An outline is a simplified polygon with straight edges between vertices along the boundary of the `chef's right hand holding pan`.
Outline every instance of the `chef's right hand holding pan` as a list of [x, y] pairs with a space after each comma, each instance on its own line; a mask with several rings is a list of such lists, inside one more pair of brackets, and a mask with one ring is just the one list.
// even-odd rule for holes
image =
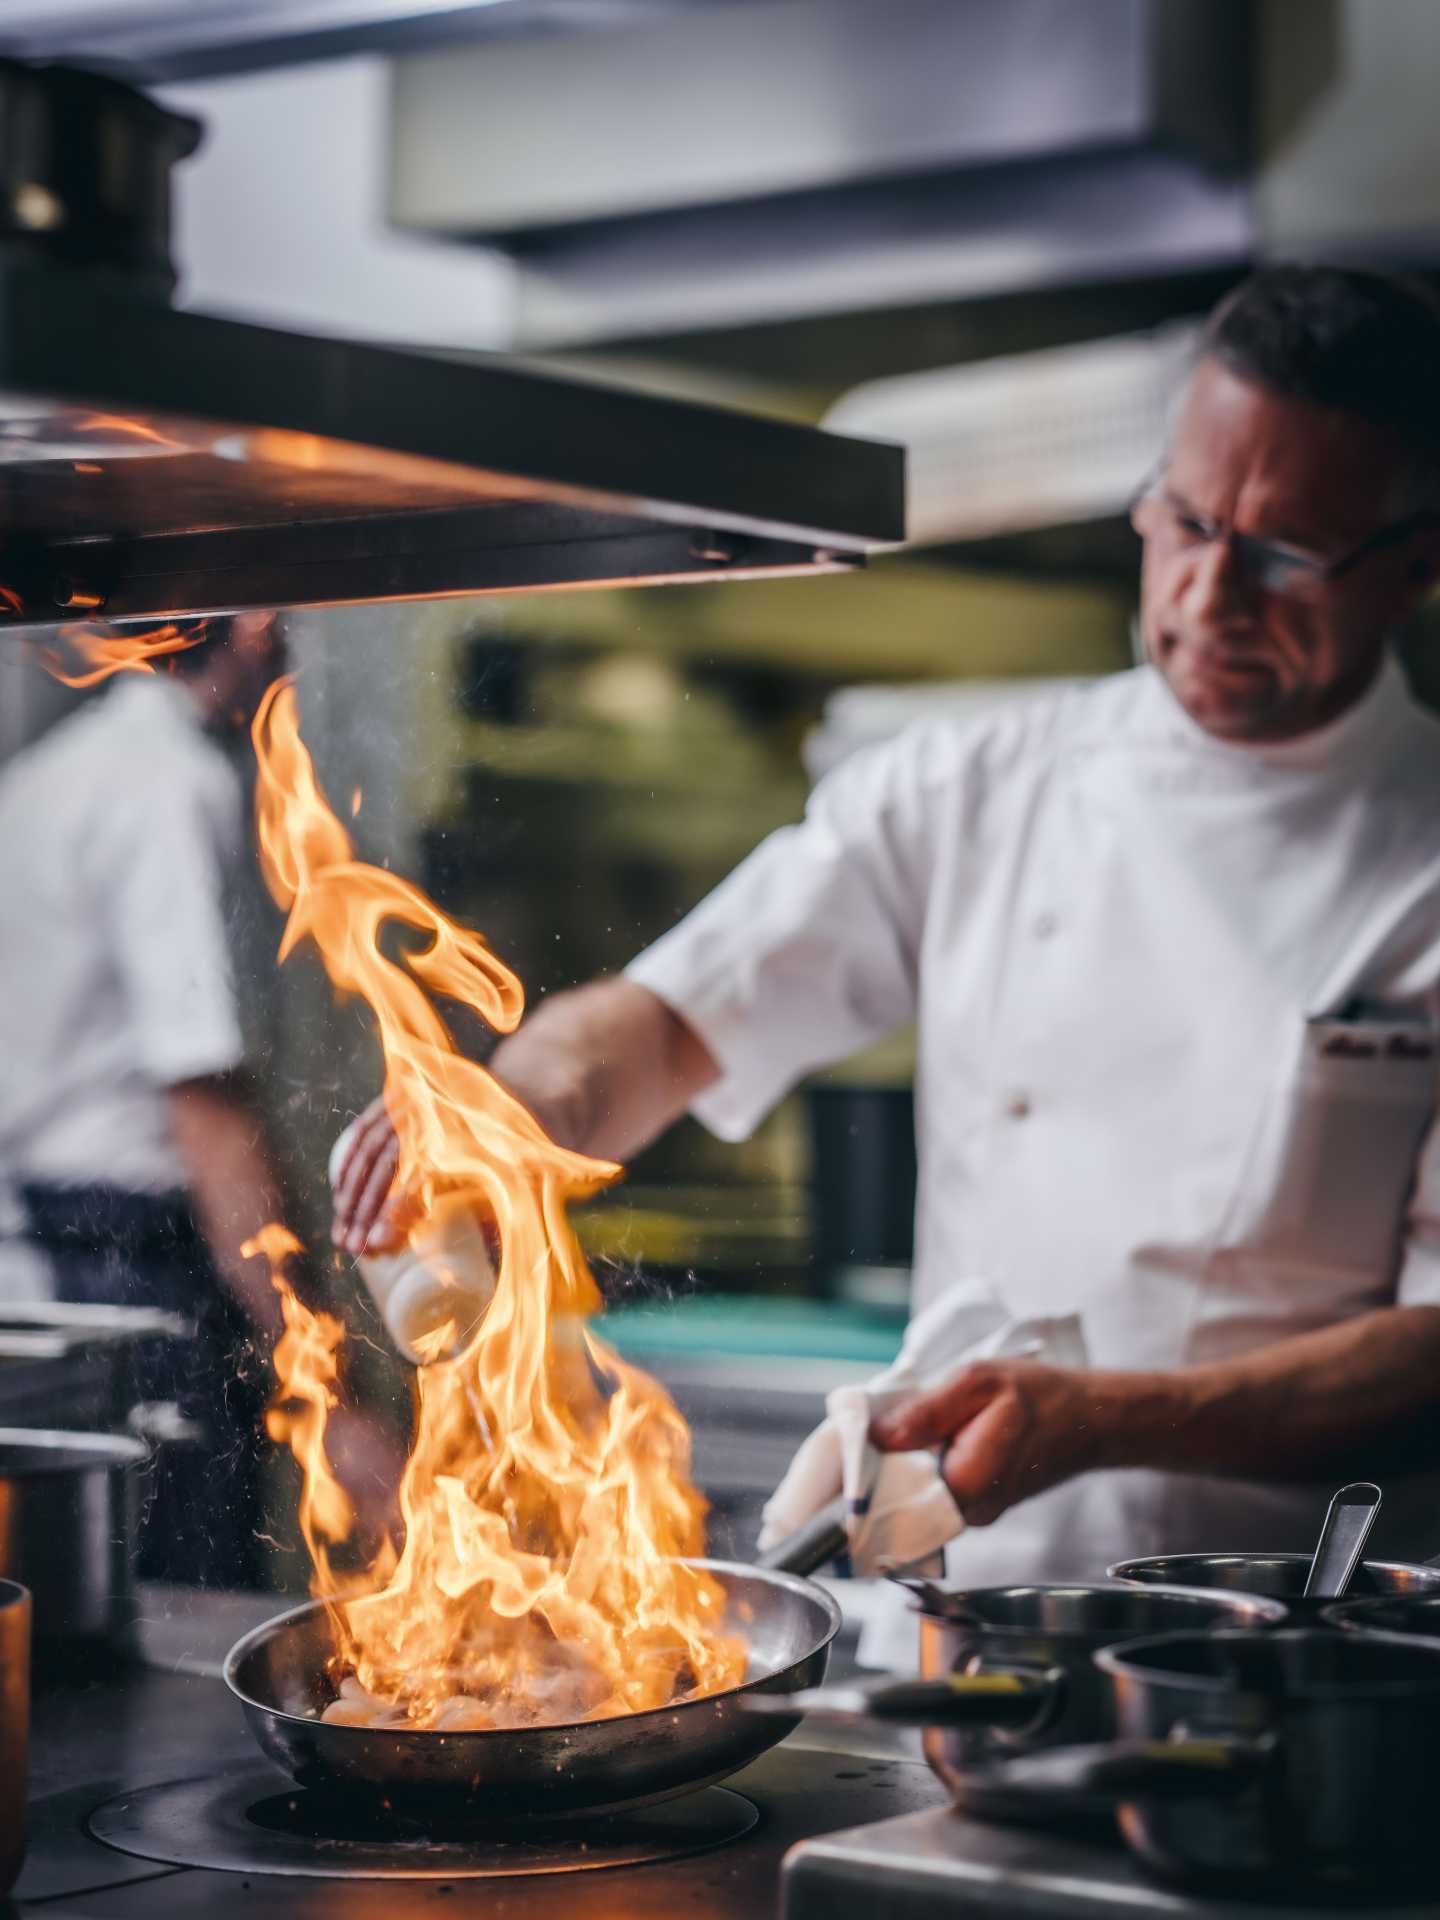
[[[827, 1398], [827, 1418], [803, 1444], [764, 1512], [758, 1547], [763, 1555], [794, 1535], [838, 1495], [843, 1496], [852, 1569], [867, 1575], [925, 1561], [959, 1533], [970, 1516], [940, 1478], [934, 1448], [953, 1428], [906, 1444], [877, 1447], [876, 1436], [912, 1408], [923, 1409], [936, 1400], [947, 1409], [950, 1384], [989, 1364], [1008, 1364], [1030, 1354], [1082, 1365], [1086, 1358], [1078, 1324], [1073, 1318], [1017, 1320], [983, 1280], [963, 1280], [915, 1316], [893, 1365], [864, 1384], [839, 1386]], [[982, 1499], [981, 1518], [991, 1517]]]
[[971, 1360], [941, 1385], [876, 1416], [869, 1431], [873, 1445], [883, 1454], [907, 1454], [923, 1448], [944, 1448], [940, 1473], [969, 1525], [988, 1525], [1020, 1501], [1077, 1474], [1108, 1463], [1103, 1450], [1117, 1396], [1106, 1385], [1109, 1376], [1085, 1367], [1052, 1364], [1040, 1358], [999, 1357]]

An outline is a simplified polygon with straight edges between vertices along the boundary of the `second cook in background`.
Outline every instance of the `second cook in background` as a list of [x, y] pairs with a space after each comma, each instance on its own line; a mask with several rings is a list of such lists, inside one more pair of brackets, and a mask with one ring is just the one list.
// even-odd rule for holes
[[[1153, 1551], [1306, 1547], [1336, 1478], [1385, 1469], [1392, 1546], [1440, 1550], [1430, 1470], [1440, 1459], [1440, 1138], [1434, 1128], [1440, 988], [1440, 727], [1413, 703], [1389, 645], [1440, 574], [1440, 310], [1408, 283], [1334, 269], [1270, 268], [1229, 296], [1209, 322], [1161, 471], [1137, 503], [1145, 664], [1088, 689], [1040, 696], [978, 723], [938, 719], [849, 761], [818, 786], [803, 823], [772, 835], [714, 894], [619, 977], [552, 997], [494, 1054], [493, 1069], [560, 1142], [609, 1159], [631, 1156], [688, 1109], [724, 1139], [740, 1140], [798, 1078], [917, 1021], [917, 1309], [964, 1288], [993, 1337], [938, 1388], [876, 1422], [882, 1447], [945, 1446], [944, 1476], [970, 1527], [950, 1548], [949, 1572], [966, 1583], [1094, 1577], [1110, 1559]], [[364, 1116], [337, 1184], [335, 1239], [352, 1253], [387, 1243], [395, 1138], [379, 1101]]]

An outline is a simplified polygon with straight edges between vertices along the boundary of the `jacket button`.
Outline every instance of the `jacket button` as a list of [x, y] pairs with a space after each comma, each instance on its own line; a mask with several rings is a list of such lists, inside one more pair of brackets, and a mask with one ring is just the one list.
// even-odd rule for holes
[[1040, 939], [1048, 939], [1056, 933], [1059, 925], [1058, 916], [1051, 911], [1043, 911], [1036, 916], [1033, 925], [1034, 936]]
[[1020, 1119], [1027, 1117], [1031, 1112], [1031, 1102], [1029, 1096], [1023, 1092], [1017, 1091], [1009, 1095], [1005, 1104], [1005, 1111], [1011, 1118]]

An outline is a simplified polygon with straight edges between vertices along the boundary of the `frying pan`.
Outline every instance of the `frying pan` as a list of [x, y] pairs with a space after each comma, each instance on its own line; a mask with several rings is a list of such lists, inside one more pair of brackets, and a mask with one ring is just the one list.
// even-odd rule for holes
[[785, 1693], [819, 1683], [842, 1616], [833, 1599], [811, 1581], [782, 1571], [697, 1559], [725, 1592], [724, 1628], [745, 1634], [750, 1647], [747, 1677], [739, 1687], [641, 1713], [566, 1725], [456, 1732], [378, 1729], [324, 1723], [318, 1716], [336, 1691], [326, 1672], [333, 1641], [323, 1604], [312, 1602], [281, 1615], [241, 1638], [227, 1657], [223, 1675], [261, 1749], [302, 1785], [401, 1808], [407, 1803], [462, 1805], [466, 1818], [480, 1824], [598, 1815], [674, 1797], [727, 1777], [786, 1736], [801, 1721], [800, 1713], [763, 1718], [745, 1712], [740, 1699], [755, 1692]]

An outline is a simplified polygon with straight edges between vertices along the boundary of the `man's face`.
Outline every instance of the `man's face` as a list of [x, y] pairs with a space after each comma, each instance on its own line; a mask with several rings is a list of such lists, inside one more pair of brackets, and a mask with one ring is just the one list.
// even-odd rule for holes
[[1251, 577], [1228, 540], [1195, 537], [1196, 521], [1334, 559], [1410, 513], [1413, 460], [1396, 434], [1351, 415], [1273, 392], [1208, 359], [1201, 361], [1186, 392], [1159, 493], [1136, 510], [1137, 526], [1145, 537], [1141, 590], [1141, 629], [1146, 652], [1193, 720], [1220, 739], [1256, 743], [1294, 738], [1333, 720], [1366, 690], [1379, 666], [1388, 636], [1419, 604], [1434, 577], [1435, 535], [1419, 534], [1368, 555], [1336, 578], [1295, 593], [1280, 593]]

